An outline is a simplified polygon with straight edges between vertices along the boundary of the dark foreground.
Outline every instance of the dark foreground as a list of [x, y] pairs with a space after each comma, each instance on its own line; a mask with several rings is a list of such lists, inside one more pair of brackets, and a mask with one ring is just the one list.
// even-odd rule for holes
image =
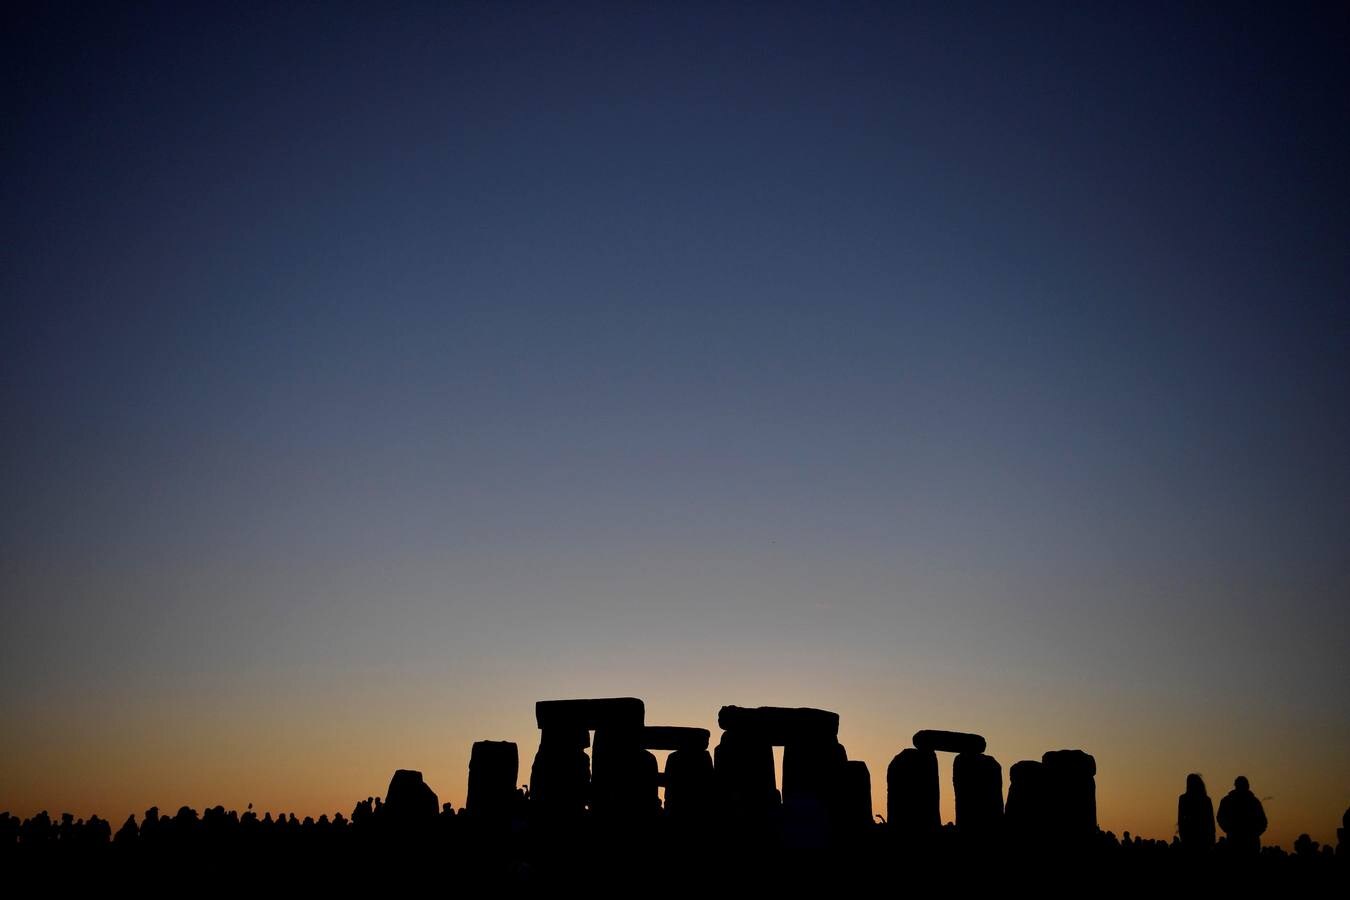
[[547, 823], [524, 818], [483, 822], [447, 811], [418, 822], [396, 821], [359, 803], [355, 822], [341, 815], [317, 820], [240, 814], [214, 807], [201, 816], [185, 808], [171, 818], [152, 814], [113, 833], [105, 821], [1, 818], [0, 866], [8, 875], [63, 889], [111, 887], [219, 891], [296, 888], [350, 891], [430, 887], [443, 891], [537, 890], [666, 895], [731, 891], [757, 896], [824, 890], [972, 892], [1017, 889], [1049, 894], [1142, 891], [1158, 894], [1305, 896], [1345, 896], [1350, 883], [1350, 848], [1321, 847], [1301, 841], [1296, 853], [1268, 846], [1255, 855], [1234, 853], [1223, 841], [1205, 852], [1188, 851], [1177, 842], [1119, 839], [1108, 831], [1070, 846], [1014, 840], [972, 840], [949, 827], [933, 835], [904, 837], [883, 823], [826, 836], [796, 833], [788, 822], [771, 823], [767, 830], [748, 828], [749, 823], [706, 822], [697, 830], [659, 818], [640, 826], [609, 827], [588, 818]]

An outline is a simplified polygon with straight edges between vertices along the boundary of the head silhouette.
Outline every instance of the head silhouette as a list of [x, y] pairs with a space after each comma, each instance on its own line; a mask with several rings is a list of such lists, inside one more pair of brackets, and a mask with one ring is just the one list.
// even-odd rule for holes
[[1244, 792], [1249, 791], [1249, 784], [1248, 779], [1244, 776], [1238, 776], [1233, 783], [1236, 790]]
[[1186, 787], [1187, 793], [1204, 795], [1206, 790], [1201, 774], [1192, 773], [1187, 776], [1186, 783]]

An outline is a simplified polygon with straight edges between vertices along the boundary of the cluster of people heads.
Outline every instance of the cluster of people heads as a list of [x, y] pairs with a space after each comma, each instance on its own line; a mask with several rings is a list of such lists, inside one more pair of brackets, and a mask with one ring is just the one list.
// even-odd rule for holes
[[[250, 805], [242, 814], [219, 805], [207, 808], [199, 815], [196, 809], [183, 805], [174, 815], [164, 815], [154, 806], [145, 811], [139, 823], [134, 813], [115, 831], [107, 820], [95, 815], [86, 820], [65, 812], [56, 820], [45, 810], [25, 819], [0, 811], [0, 847], [18, 845], [29, 846], [90, 847], [139, 844], [177, 844], [189, 839], [210, 841], [214, 838], [255, 835], [265, 838], [295, 836], [321, 837], [379, 828], [386, 818], [381, 798], [373, 797], [357, 802], [349, 819], [340, 812], [298, 818], [295, 813], [257, 814]], [[444, 803], [435, 819], [444, 822], [456, 817], [451, 803]]]
[[[55, 820], [45, 811], [26, 819], [0, 812], [0, 849], [19, 845], [82, 848], [136, 844], [174, 846], [189, 838], [208, 843], [234, 836], [284, 840], [288, 837], [337, 838], [342, 835], [377, 835], [401, 824], [430, 825], [428, 832], [446, 836], [461, 833], [457, 821], [464, 818], [448, 803], [433, 806], [409, 823], [378, 796], [356, 802], [349, 818], [340, 813], [300, 819], [294, 814], [256, 814], [251, 806], [241, 814], [215, 805], [201, 815], [185, 805], [173, 816], [161, 815], [155, 806], [147, 810], [139, 826], [133, 814], [115, 833], [109, 822], [95, 815], [86, 820], [65, 812]], [[1110, 845], [1130, 852], [1171, 855], [1169, 850], [1198, 855], [1218, 848], [1233, 857], [1262, 855], [1261, 838], [1269, 827], [1262, 801], [1252, 792], [1248, 778], [1240, 775], [1215, 809], [1200, 773], [1187, 775], [1185, 791], [1178, 798], [1176, 836], [1170, 843], [1132, 837], [1128, 831], [1119, 843], [1108, 831], [1100, 834]], [[1350, 853], [1350, 809], [1337, 834], [1339, 850], [1319, 845], [1305, 833], [1293, 845], [1294, 857], [1337, 856]], [[515, 811], [523, 815], [530, 798], [524, 787], [516, 795]], [[1267, 853], [1283, 853], [1275, 848], [1266, 848]]]

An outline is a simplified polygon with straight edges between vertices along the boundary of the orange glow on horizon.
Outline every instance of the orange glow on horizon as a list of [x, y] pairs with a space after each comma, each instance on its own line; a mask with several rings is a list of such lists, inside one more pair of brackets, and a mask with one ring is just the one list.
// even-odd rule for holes
[[[252, 723], [244, 729], [227, 724], [236, 718], [223, 712], [208, 723], [151, 714], [113, 726], [103, 717], [81, 725], [49, 719], [40, 733], [4, 760], [0, 808], [26, 817], [44, 808], [51, 813], [97, 814], [116, 823], [151, 806], [171, 813], [184, 804], [200, 810], [212, 806], [308, 816], [348, 814], [356, 801], [384, 793], [394, 768], [419, 768], [442, 801], [462, 806], [471, 744], [476, 739], [513, 739], [521, 748], [520, 782], [526, 783], [537, 740], [531, 701], [518, 696], [498, 705], [483, 703], [454, 717], [414, 716], [412, 705], [371, 715], [338, 708], [336, 696], [314, 705], [306, 717], [238, 718]], [[1194, 737], [1189, 745], [1153, 746], [1142, 738], [1081, 721], [1074, 737], [1054, 741], [1044, 720], [1017, 728], [1007, 715], [984, 730], [991, 754], [1003, 764], [1005, 796], [1008, 770], [1017, 759], [1036, 758], [1045, 750], [1078, 745], [1096, 756], [1099, 825], [1105, 830], [1167, 840], [1173, 836], [1176, 800], [1189, 771], [1202, 771], [1215, 804], [1231, 786], [1231, 776], [1246, 773], [1265, 802], [1271, 824], [1264, 841], [1288, 847], [1304, 831], [1320, 842], [1332, 841], [1347, 799], [1327, 792], [1323, 778], [1345, 777], [1346, 761], [1330, 749], [1299, 752], [1282, 745], [1246, 747], [1241, 758], [1208, 733]], [[835, 705], [842, 715], [841, 738], [851, 758], [867, 761], [872, 778], [874, 812], [885, 815], [885, 767], [918, 727], [974, 728], [978, 715], [947, 722], [933, 710], [884, 719], [885, 727], [862, 731], [870, 710]], [[691, 701], [648, 705], [648, 722], [709, 727], [716, 745], [716, 706]], [[943, 822], [952, 820], [951, 760], [940, 754]]]

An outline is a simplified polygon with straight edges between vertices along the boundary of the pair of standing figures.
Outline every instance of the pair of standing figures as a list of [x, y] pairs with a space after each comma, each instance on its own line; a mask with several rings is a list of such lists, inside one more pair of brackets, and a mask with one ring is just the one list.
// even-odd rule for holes
[[[1267, 828], [1267, 819], [1261, 802], [1251, 791], [1246, 776], [1238, 776], [1234, 783], [1234, 789], [1221, 800], [1217, 816], [1217, 824], [1225, 832], [1230, 846], [1235, 852], [1254, 855], [1259, 853], [1261, 836]], [[1200, 774], [1190, 774], [1187, 778], [1187, 789], [1178, 799], [1177, 833], [1183, 848], [1203, 850], [1214, 846], [1216, 815]]]

